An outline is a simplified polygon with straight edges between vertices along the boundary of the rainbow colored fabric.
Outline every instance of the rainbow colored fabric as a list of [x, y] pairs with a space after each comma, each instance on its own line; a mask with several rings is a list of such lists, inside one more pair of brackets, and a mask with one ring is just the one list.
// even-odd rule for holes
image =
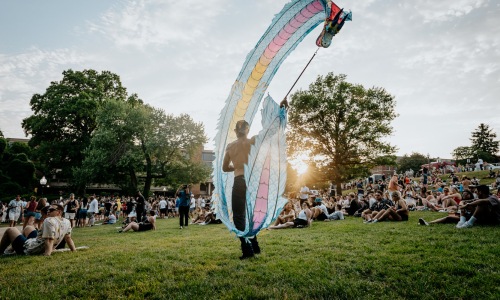
[[213, 178], [215, 188], [212, 198], [215, 202], [217, 216], [232, 232], [241, 237], [252, 237], [276, 219], [286, 201], [282, 196], [286, 180], [286, 146], [285, 141], [286, 111], [282, 109], [268, 96], [263, 104], [262, 130], [257, 136], [255, 144], [252, 148], [245, 171], [245, 178], [247, 185], [246, 229], [242, 232], [236, 229], [232, 220], [231, 201], [231, 194], [234, 177], [233, 173], [222, 172], [222, 163], [227, 145], [237, 139], [234, 130], [237, 121], [244, 119], [251, 124], [267, 88], [282, 63], [295, 48], [315, 27], [324, 22], [324, 27], [316, 44], [322, 47], [329, 47], [332, 38], [342, 27], [345, 21], [352, 19], [351, 13], [346, 13], [330, 0], [295, 0], [285, 5], [281, 11], [275, 16], [270, 25], [255, 47], [248, 55], [220, 114], [218, 125], [218, 132], [215, 139], [215, 156]]

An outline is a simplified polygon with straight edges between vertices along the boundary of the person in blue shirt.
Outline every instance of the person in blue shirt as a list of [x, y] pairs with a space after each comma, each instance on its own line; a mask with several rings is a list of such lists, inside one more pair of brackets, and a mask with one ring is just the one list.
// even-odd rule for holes
[[190, 202], [190, 197], [191, 193], [190, 190], [190, 186], [186, 185], [182, 185], [178, 190], [176, 194], [177, 196], [176, 205], [177, 207], [177, 201], [178, 199], [179, 207], [178, 205], [179, 211], [179, 215], [180, 229], [183, 229], [184, 227], [188, 227], [189, 214]]

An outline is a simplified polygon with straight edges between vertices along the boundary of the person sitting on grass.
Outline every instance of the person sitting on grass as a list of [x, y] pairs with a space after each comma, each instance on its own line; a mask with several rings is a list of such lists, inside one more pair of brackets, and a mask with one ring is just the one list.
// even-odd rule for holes
[[312, 215], [312, 219], [320, 221], [325, 221], [323, 220], [327, 219], [328, 213], [328, 211], [326, 207], [323, 203], [321, 198], [316, 198], [314, 201], [315, 205], [317, 205], [312, 208], [311, 209]]
[[368, 209], [364, 210], [362, 214], [362, 218], [364, 219], [364, 223], [371, 223], [373, 219], [379, 212], [384, 211], [388, 209], [390, 209], [390, 207], [394, 205], [390, 200], [383, 198], [382, 193], [383, 192], [376, 192], [375, 195], [376, 203], [375, 203]]
[[325, 221], [340, 220], [344, 220], [344, 215], [342, 211], [342, 207], [340, 204], [336, 204], [335, 207], [335, 211], [328, 215], [327, 214], [327, 219], [323, 220]]
[[450, 188], [446, 187], [445, 189], [444, 187], [444, 194], [441, 198], [443, 210], [442, 208], [441, 212], [454, 211], [455, 211], [459, 204], [462, 199], [462, 196], [459, 191], [457, 187], [452, 187], [450, 193]]
[[442, 207], [438, 205], [437, 200], [434, 196], [432, 191], [430, 190], [429, 190], [425, 192], [425, 195], [417, 195], [417, 198], [421, 200], [423, 206], [419, 207], [416, 208], [419, 210], [427, 210], [438, 211], [442, 209]]
[[306, 201], [302, 203], [302, 209], [299, 213], [297, 218], [295, 218], [293, 222], [289, 222], [275, 226], [270, 226], [266, 229], [270, 230], [277, 229], [292, 228], [302, 228], [310, 226], [312, 223], [312, 218], [313, 212], [309, 209], [309, 205], [307, 201]]
[[62, 214], [64, 209], [62, 205], [56, 204], [52, 204], [47, 208], [42, 209], [47, 211], [47, 217], [43, 222], [42, 228], [39, 232], [32, 226], [26, 226], [22, 234], [17, 228], [8, 228], [5, 232], [0, 242], [0, 253], [4, 253], [7, 248], [11, 245], [15, 253], [31, 255], [42, 254], [46, 256], [50, 256], [54, 249], [64, 241], [69, 245], [71, 251], [77, 250], [71, 237], [71, 223], [66, 219], [62, 218]]
[[379, 212], [373, 219], [371, 223], [376, 223], [380, 221], [386, 220], [386, 219], [394, 221], [407, 221], [409, 217], [409, 212], [405, 201], [401, 197], [400, 191], [396, 191], [391, 194], [392, 200], [396, 204], [392, 207], [385, 210]]
[[290, 201], [285, 204], [284, 208], [276, 220], [274, 224], [274, 226], [278, 226], [278, 225], [287, 223], [288, 222], [293, 222], [293, 221], [295, 218], [295, 211], [294, 211], [292, 203]]
[[155, 211], [151, 209], [149, 217], [148, 215], [145, 222], [138, 223], [134, 221], [130, 222], [126, 227], [120, 230], [119, 229], [119, 233], [124, 232], [126, 232], [130, 230], [137, 231], [143, 231], [156, 230], [155, 219]]
[[205, 211], [204, 209], [200, 207], [196, 207], [193, 217], [190, 224], [200, 224], [205, 223], [206, 217]]
[[[497, 225], [500, 224], [500, 201], [498, 197], [500, 196], [500, 189], [498, 189], [496, 195], [490, 195], [489, 187], [485, 185], [480, 185], [477, 187], [478, 199], [472, 202], [469, 202], [464, 205], [460, 207], [461, 213], [460, 220], [456, 227], [459, 228], [469, 228], [473, 226], [477, 222], [481, 224]], [[465, 211], [468, 209], [475, 209], [471, 218], [467, 222], [466, 219]]]
[[[442, 218], [441, 218], [428, 222], [426, 221], [422, 218], [419, 219], [419, 224], [427, 226], [431, 224], [435, 224], [452, 223], [457, 224], [460, 220], [460, 214], [458, 213], [454, 213]], [[462, 194], [462, 204], [468, 203], [474, 201], [474, 197], [472, 192], [469, 190], [464, 190]], [[464, 214], [465, 220], [469, 220], [473, 213], [473, 210], [470, 208], [465, 208]]]
[[105, 219], [103, 223], [101, 224], [105, 225], [110, 224], [115, 224], [117, 220], [115, 214], [109, 214]]

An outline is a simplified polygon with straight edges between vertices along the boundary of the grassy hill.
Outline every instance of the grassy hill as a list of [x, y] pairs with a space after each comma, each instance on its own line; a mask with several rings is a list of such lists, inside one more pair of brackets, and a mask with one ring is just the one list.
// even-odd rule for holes
[[265, 231], [258, 236], [264, 253], [255, 258], [243, 261], [239, 260], [239, 241], [229, 234], [224, 225], [193, 226], [179, 231], [177, 219], [158, 220], [158, 231], [117, 233], [114, 225], [108, 225], [74, 229], [73, 236], [77, 246], [87, 245], [91, 249], [75, 252], [54, 253], [51, 257], [8, 256], [0, 258], [0, 299], [66, 299], [70, 298], [99, 299], [331, 299], [500, 299], [500, 247], [499, 243], [500, 231], [498, 227], [475, 227], [458, 231], [453, 225], [417, 226], [419, 216], [431, 220], [446, 214], [429, 212], [412, 212], [408, 222], [395, 223], [363, 224], [359, 218], [349, 218], [343, 221], [327, 222], [315, 222], [311, 228]]

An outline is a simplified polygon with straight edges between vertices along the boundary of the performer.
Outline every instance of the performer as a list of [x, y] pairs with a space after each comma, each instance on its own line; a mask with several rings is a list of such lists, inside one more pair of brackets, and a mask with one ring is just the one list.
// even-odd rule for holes
[[[251, 147], [255, 142], [255, 136], [249, 139], [247, 137], [249, 130], [249, 124], [244, 120], [240, 120], [236, 124], [235, 132], [237, 136], [237, 140], [229, 144], [226, 149], [222, 167], [223, 172], [234, 172], [234, 181], [232, 193], [232, 201], [233, 221], [236, 228], [241, 231], [245, 231], [246, 221], [246, 184], [244, 176], [244, 166], [248, 161], [248, 157]], [[242, 255], [239, 259], [244, 259], [252, 257], [256, 254], [260, 254], [260, 248], [256, 236], [249, 239], [250, 243], [247, 242], [245, 238], [240, 237]]]

